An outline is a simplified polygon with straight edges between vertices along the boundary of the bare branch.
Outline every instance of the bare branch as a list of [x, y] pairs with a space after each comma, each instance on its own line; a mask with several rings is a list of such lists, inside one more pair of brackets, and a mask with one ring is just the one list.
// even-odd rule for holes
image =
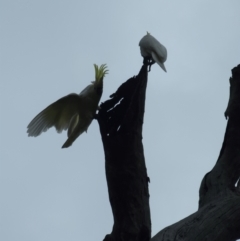
[[236, 67], [232, 70], [232, 78], [230, 78], [230, 96], [228, 106], [226, 111], [225, 116], [229, 118], [223, 143], [217, 162], [213, 168], [210, 172], [206, 174], [202, 182], [199, 193], [200, 192], [199, 207], [201, 207], [217, 198], [225, 197], [227, 195], [231, 195], [232, 191], [236, 189], [235, 185], [237, 181], [240, 177], [240, 64]]
[[[225, 116], [229, 118], [223, 143], [218, 160], [212, 170], [205, 175], [202, 181], [199, 192], [199, 208], [197, 212], [170, 226], [162, 230], [151, 239], [153, 241], [179, 241], [177, 240], [186, 241], [233, 241], [240, 238], [240, 192], [239, 188], [240, 168], [240, 65], [232, 70], [232, 78], [230, 78], [230, 97]], [[236, 187], [237, 180], [238, 182]]]

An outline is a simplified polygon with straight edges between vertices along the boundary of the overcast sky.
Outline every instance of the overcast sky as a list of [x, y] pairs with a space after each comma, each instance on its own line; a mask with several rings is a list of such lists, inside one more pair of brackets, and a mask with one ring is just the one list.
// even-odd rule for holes
[[226, 125], [224, 115], [229, 95], [229, 80], [231, 69], [240, 63], [240, 45], [239, 16], [240, 0], [209, 1], [205, 0], [166, 1], [154, 0], [149, 1], [129, 0], [114, 1], [44, 0], [0, 0], [0, 103], [1, 107], [0, 154], [0, 241], [51, 241], [102, 240], [112, 229], [113, 219], [108, 197], [104, 166], [104, 153], [97, 122], [93, 121], [87, 133], [82, 134], [69, 149], [60, 149], [67, 138], [66, 131], [59, 135], [53, 128], [35, 139], [27, 136], [26, 127], [33, 117], [51, 103], [72, 92], [78, 93], [94, 79], [94, 64], [108, 64], [109, 73], [104, 80], [104, 91], [101, 101], [105, 101], [122, 83], [139, 72], [142, 62], [138, 42], [148, 31], [168, 49], [168, 58], [165, 64], [167, 73], [154, 64], [148, 78], [143, 135], [143, 141], [148, 174], [151, 180], [149, 187], [152, 224], [152, 235], [196, 211], [198, 207], [198, 190], [203, 176], [214, 166], [221, 148]]

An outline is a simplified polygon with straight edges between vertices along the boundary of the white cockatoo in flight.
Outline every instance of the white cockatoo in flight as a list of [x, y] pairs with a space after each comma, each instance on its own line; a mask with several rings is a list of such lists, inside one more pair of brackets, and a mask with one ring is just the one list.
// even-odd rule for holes
[[57, 132], [60, 133], [64, 130], [68, 129], [68, 137], [67, 141], [63, 144], [62, 148], [66, 148], [72, 145], [73, 142], [85, 131], [87, 132], [88, 127], [91, 123], [98, 108], [98, 104], [100, 100], [103, 90], [103, 80], [104, 76], [108, 73], [107, 66], [104, 64], [99, 67], [94, 64], [95, 72], [95, 81], [92, 81], [79, 95], [74, 93], [73, 93], [61, 98], [55, 102], [50, 105], [41, 112], [31, 121], [27, 127], [28, 136], [39, 136], [41, 133], [46, 131], [53, 126], [55, 126]]
[[147, 32], [147, 34], [141, 39], [139, 43], [140, 49], [141, 54], [144, 59], [144, 64], [150, 65], [149, 71], [150, 71], [151, 65], [155, 63], [155, 62], [166, 72], [167, 72], [165, 67], [164, 64], [167, 58], [167, 50], [160, 42]]

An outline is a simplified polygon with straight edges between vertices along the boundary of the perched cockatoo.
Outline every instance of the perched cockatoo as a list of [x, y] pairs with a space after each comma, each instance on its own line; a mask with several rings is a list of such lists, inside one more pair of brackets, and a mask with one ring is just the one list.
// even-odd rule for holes
[[166, 72], [167, 72], [165, 67], [164, 64], [167, 58], [167, 50], [160, 42], [147, 32], [147, 34], [141, 39], [139, 43], [140, 49], [141, 54], [144, 59], [144, 64], [150, 65], [149, 71], [150, 71], [151, 65], [155, 63], [155, 62]]
[[60, 133], [64, 130], [68, 129], [68, 137], [67, 141], [63, 144], [62, 148], [66, 148], [72, 145], [72, 144], [85, 130], [86, 132], [93, 119], [96, 113], [103, 89], [103, 80], [104, 76], [108, 73], [107, 66], [104, 64], [99, 67], [94, 64], [95, 72], [95, 80], [82, 91], [79, 95], [74, 93], [68, 95], [58, 100], [50, 105], [41, 112], [31, 121], [27, 127], [28, 136], [33, 136], [35, 137], [46, 131], [53, 126], [55, 126], [57, 132]]

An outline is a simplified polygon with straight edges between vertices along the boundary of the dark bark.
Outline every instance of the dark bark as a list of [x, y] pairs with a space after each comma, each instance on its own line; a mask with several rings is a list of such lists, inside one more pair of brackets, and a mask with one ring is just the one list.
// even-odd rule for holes
[[[142, 142], [142, 129], [144, 110], [145, 95], [147, 79], [147, 67], [143, 66], [138, 76], [130, 79], [119, 88], [116, 93], [112, 95], [112, 99], [102, 103], [98, 118], [104, 147], [106, 163], [106, 173], [109, 192], [109, 198], [112, 208], [114, 219], [113, 232], [105, 237], [105, 241], [149, 240], [151, 233], [151, 226], [149, 205], [148, 180], [144, 158]], [[190, 241], [233, 241], [240, 238], [240, 123], [240, 65], [232, 70], [232, 78], [230, 78], [230, 96], [228, 105], [225, 115], [228, 121], [223, 143], [218, 159], [212, 170], [205, 175], [202, 181], [199, 192], [199, 208], [196, 212], [180, 221], [162, 230], [151, 239], [153, 241], [169, 241], [173, 240]]]
[[218, 159], [212, 170], [205, 175], [202, 181], [199, 192], [199, 208], [197, 212], [182, 220], [162, 230], [151, 239], [153, 241], [179, 240], [190, 241], [232, 241], [240, 238], [240, 185], [238, 181], [240, 177], [240, 65], [232, 70], [232, 78], [230, 78], [230, 96], [228, 106], [225, 115], [228, 121], [223, 143]]
[[151, 226], [149, 202], [149, 196], [148, 185], [149, 179], [147, 175], [142, 142], [142, 128], [144, 115], [145, 97], [147, 82], [147, 66], [143, 66], [137, 76], [129, 79], [123, 84], [119, 88], [111, 97], [111, 99], [103, 103], [97, 117], [99, 123], [105, 154], [105, 161], [106, 175], [109, 195], [109, 199], [112, 209], [114, 221], [112, 232], [104, 238], [105, 241], [149, 241], [151, 236]]

